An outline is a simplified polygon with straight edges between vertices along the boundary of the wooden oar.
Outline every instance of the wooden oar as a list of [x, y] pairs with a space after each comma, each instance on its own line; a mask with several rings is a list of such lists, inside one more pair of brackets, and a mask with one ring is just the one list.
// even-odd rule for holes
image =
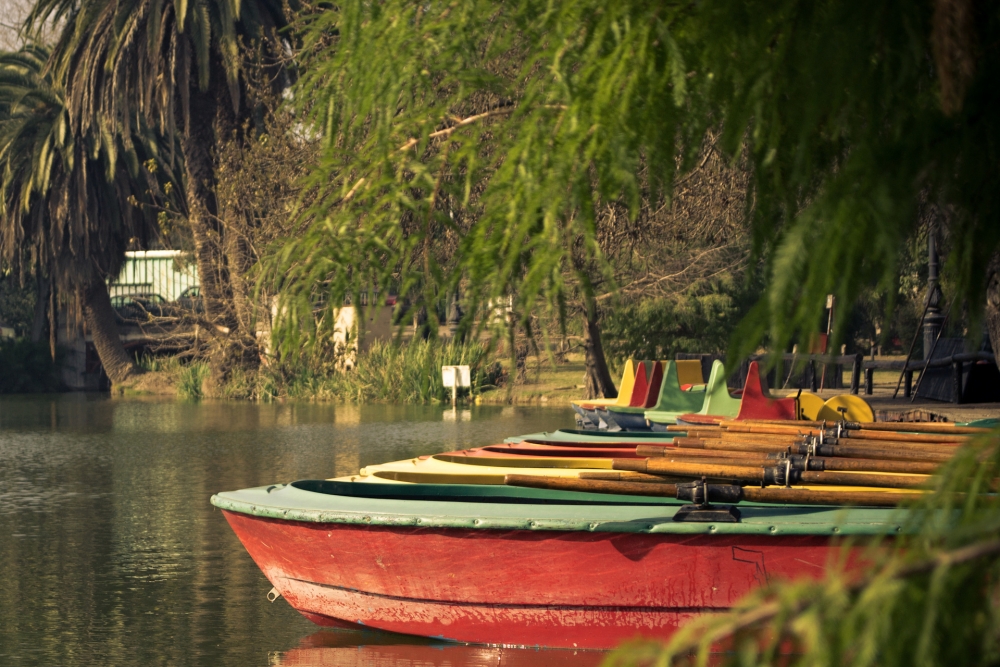
[[[683, 449], [672, 446], [640, 445], [635, 448], [636, 455], [645, 457], [656, 456], [669, 456], [673, 455], [691, 458], [717, 458], [721, 455], [716, 452], [703, 449]], [[750, 460], [767, 460], [767, 453], [733, 451], [726, 454], [728, 457]]]
[[717, 450], [685, 449], [674, 447], [637, 446], [637, 455], [649, 458], [662, 458], [695, 461], [722, 460], [740, 465], [776, 465], [785, 458], [789, 458], [796, 469], [805, 469], [808, 461], [808, 470], [817, 471], [856, 471], [915, 474], [933, 474], [940, 467], [939, 463], [932, 462], [812, 456], [796, 454], [788, 456], [785, 452], [775, 453]]
[[959, 426], [949, 422], [847, 422], [813, 421], [800, 420], [796, 421], [778, 420], [745, 420], [739, 421], [725, 420], [719, 424], [721, 428], [731, 424], [760, 424], [784, 426], [795, 426], [809, 428], [835, 428], [839, 424], [845, 430], [874, 430], [901, 433], [935, 433], [956, 435], [957, 434], [973, 435], [991, 432], [989, 428], [979, 427]]
[[723, 430], [728, 433], [741, 433], [746, 434], [750, 433], [764, 435], [818, 436], [822, 433], [825, 434], [825, 429], [821, 427], [813, 427], [802, 425], [796, 422], [789, 424], [761, 424], [741, 422], [723, 422]]
[[662, 474], [736, 480], [742, 483], [770, 486], [792, 484], [854, 486], [893, 488], [913, 488], [925, 485], [931, 480], [928, 476], [916, 475], [825, 471], [819, 472], [796, 470], [788, 466], [759, 467], [719, 464], [703, 462], [671, 461], [664, 459], [612, 459], [612, 469], [654, 474]]
[[742, 492], [743, 499], [751, 502], [789, 504], [894, 507], [918, 500], [923, 496], [919, 493], [893, 493], [850, 491], [821, 491], [804, 489], [764, 488], [743, 487]]
[[667, 433], [686, 433], [690, 435], [701, 434], [710, 434], [722, 432], [721, 428], [713, 426], [689, 426], [667, 425]]
[[[692, 436], [699, 439], [712, 440], [716, 440], [726, 442], [736, 442], [767, 445], [776, 445], [812, 442], [812, 438], [795, 436], [760, 436], [753, 434], [725, 433], [716, 436]], [[690, 437], [688, 436], [678, 436], [681, 437]]]
[[912, 461], [900, 461], [835, 457], [809, 457], [808, 462], [808, 470], [813, 471], [846, 471], [927, 475], [933, 474], [940, 468], [940, 464], [932, 462]]
[[923, 434], [915, 433], [909, 434], [861, 428], [853, 430], [842, 430], [840, 437], [851, 439], [860, 438], [870, 440], [887, 440], [914, 443], [951, 443], [958, 444], [969, 441], [969, 436], [962, 434]]
[[628, 495], [656, 496], [674, 498], [677, 493], [677, 485], [668, 483], [654, 484], [642, 482], [620, 481], [611, 481], [591, 479], [551, 477], [509, 474], [505, 476], [505, 484], [514, 486], [569, 491], [574, 491]]
[[827, 420], [776, 420], [754, 419], [748, 419], [746, 420], [722, 420], [719, 424], [720, 428], [725, 424], [734, 424], [783, 425], [781, 426], [796, 425], [811, 428], [826, 428], [835, 423]]
[[914, 432], [921, 433], [964, 434], [973, 435], [987, 433], [992, 429], [980, 427], [958, 426], [952, 423], [928, 422], [875, 422], [869, 423], [847, 422], [843, 425], [849, 430], [855, 430], [859, 429], [885, 431], [894, 431], [898, 433]]
[[670, 424], [666, 426], [666, 431], [675, 433], [680, 432], [685, 433], [718, 431], [722, 429], [718, 426], [700, 425], [695, 426], [687, 425]]
[[[737, 487], [733, 488], [722, 487], [727, 490], [725, 502], [742, 501], [771, 504], [836, 505], [882, 507], [892, 507], [917, 500], [921, 497], [920, 493], [895, 493], [852, 491], [821, 491], [805, 489]], [[654, 484], [630, 482], [547, 477], [520, 475], [506, 475], [505, 484], [515, 486], [556, 490], [674, 498], [678, 496], [679, 489], [685, 489], [675, 484]], [[709, 501], [720, 502], [712, 494], [718, 487], [709, 484]], [[686, 501], [691, 498], [679, 498]]]
[[821, 437], [825, 439], [841, 437], [852, 439], [856, 438], [911, 443], [932, 443], [939, 444], [950, 443], [955, 444], [962, 443], [968, 440], [968, 436], [960, 434], [907, 434], [865, 429], [846, 430], [841, 429], [839, 433], [835, 430], [818, 428], [804, 428], [796, 426], [741, 424], [737, 422], [731, 427], [725, 428], [725, 437], [733, 437], [737, 434], [752, 434], [758, 437], [764, 436]]
[[911, 442], [904, 440], [877, 440], [858, 437], [845, 438], [828, 440], [826, 442], [840, 443], [856, 445], [864, 445], [876, 447], [883, 447], [930, 450], [934, 450], [954, 453], [960, 447], [967, 443], [966, 441], [954, 443], [941, 443]]
[[676, 438], [674, 444], [681, 449], [690, 448], [710, 450], [762, 452], [776, 452], [785, 451], [792, 454], [813, 454], [818, 456], [932, 462], [942, 463], [951, 459], [955, 455], [953, 451], [926, 450], [915, 447], [911, 449], [881, 448], [867, 446], [835, 445], [807, 445], [803, 443], [774, 445], [704, 440], [689, 438]]
[[[674, 480], [664, 476], [625, 471], [619, 472], [580, 472], [577, 479], [590, 480], [619, 481], [624, 481], [646, 483], [658, 483], [656, 484], [671, 483], [677, 481], [687, 481], [686, 478]], [[566, 479], [575, 479], [571, 477]]]
[[[959, 445], [955, 443], [933, 443], [880, 440], [872, 440], [857, 438], [842, 439], [828, 438], [819, 443], [825, 445], [837, 445], [866, 446], [876, 449], [897, 449], [909, 451], [931, 451], [953, 455]], [[702, 437], [696, 438], [689, 438], [679, 435], [671, 445], [679, 447], [678, 441], [692, 445], [697, 441], [711, 441], [725, 443], [733, 443], [751, 445], [758, 445], [764, 448], [769, 447], [780, 448], [792, 445], [808, 445], [819, 441], [812, 438], [777, 436], [757, 436], [741, 434], [729, 434], [718, 439], [714, 439]]]
[[867, 442], [883, 442], [907, 445], [919, 444], [946, 447], [954, 447], [968, 442], [968, 436], [926, 436], [859, 430], [847, 432], [843, 430], [838, 438], [837, 432], [802, 429], [779, 433], [761, 432], [751, 432], [724, 430], [716, 434], [688, 434], [680, 437], [695, 437], [714, 438], [732, 441], [778, 442], [785, 441], [799, 441], [816, 438], [826, 442], [835, 442], [839, 440], [859, 440]]

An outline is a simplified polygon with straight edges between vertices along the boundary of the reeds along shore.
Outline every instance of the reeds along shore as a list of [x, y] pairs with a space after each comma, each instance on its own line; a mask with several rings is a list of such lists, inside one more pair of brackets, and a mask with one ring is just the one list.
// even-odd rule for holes
[[508, 377], [497, 352], [481, 342], [430, 341], [416, 340], [404, 343], [376, 341], [356, 355], [352, 369], [347, 370], [343, 352], [304, 354], [297, 359], [269, 360], [255, 369], [235, 368], [218, 384], [211, 384], [208, 363], [201, 361], [182, 363], [176, 358], [143, 358], [140, 363], [144, 370], [165, 374], [179, 397], [191, 399], [210, 397], [244, 400], [270, 400], [283, 399], [353, 403], [397, 403], [420, 404], [447, 401], [450, 395], [443, 385], [440, 369], [441, 365], [469, 365], [471, 372], [470, 396], [475, 396], [504, 384]]
[[698, 502], [740, 502], [893, 506], [914, 500], [935, 483], [934, 472], [974, 435], [989, 430], [943, 424], [874, 424], [808, 422], [725, 421], [717, 426], [670, 426], [668, 430], [678, 434], [671, 446], [638, 445], [635, 452], [643, 458], [613, 459], [613, 472], [582, 472], [578, 478], [557, 478], [508, 475], [505, 482], [511, 485], [613, 494], [663, 496]]

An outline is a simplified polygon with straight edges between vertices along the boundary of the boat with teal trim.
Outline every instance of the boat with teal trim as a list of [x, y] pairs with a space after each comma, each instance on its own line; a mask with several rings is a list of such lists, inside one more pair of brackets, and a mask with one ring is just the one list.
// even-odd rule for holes
[[464, 642], [564, 648], [608, 648], [636, 635], [664, 639], [691, 617], [728, 610], [745, 593], [779, 579], [818, 578], [839, 555], [839, 537], [895, 535], [905, 527], [905, 511], [865, 507], [766, 505], [740, 502], [736, 520], [680, 521], [685, 503], [674, 498], [586, 493], [483, 485], [390, 484], [306, 480], [216, 494], [212, 499], [279, 595], [306, 617], [321, 625], [366, 627]]

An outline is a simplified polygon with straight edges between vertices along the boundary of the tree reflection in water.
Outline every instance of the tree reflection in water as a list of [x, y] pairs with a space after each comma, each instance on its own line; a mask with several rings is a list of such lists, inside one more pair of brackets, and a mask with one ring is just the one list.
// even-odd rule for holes
[[[471, 421], [444, 421], [442, 408], [429, 406], [339, 406], [315, 404], [265, 404], [116, 399], [101, 395], [67, 395], [0, 398], [0, 621], [0, 664], [88, 666], [210, 665], [214, 667], [265, 665], [269, 655], [290, 661], [314, 644], [299, 642], [318, 630], [282, 600], [269, 604], [264, 597], [271, 587], [208, 499], [214, 492], [295, 480], [351, 474], [368, 464], [501, 441], [505, 436], [573, 425], [569, 409], [473, 407]], [[395, 646], [377, 649], [403, 659], [410, 650], [448, 658], [452, 667], [497, 653], [495, 649], [428, 646], [397, 638]], [[365, 648], [350, 649], [362, 656], [377, 644], [366, 635]], [[408, 665], [439, 664], [428, 658], [413, 659]]]

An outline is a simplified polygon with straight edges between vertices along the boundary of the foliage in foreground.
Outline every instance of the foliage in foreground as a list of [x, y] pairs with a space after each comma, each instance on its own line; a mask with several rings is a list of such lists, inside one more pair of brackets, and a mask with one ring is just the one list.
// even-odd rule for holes
[[[572, 283], [593, 294], [595, 279], [610, 279], [596, 221], [605, 206], [619, 207], [634, 220], [646, 202], [669, 196], [677, 173], [690, 169], [708, 131], [721, 130], [719, 148], [728, 158], [749, 157], [751, 217], [757, 250], [770, 266], [767, 292], [734, 340], [734, 357], [750, 352], [765, 338], [777, 350], [816, 331], [828, 292], [847, 305], [875, 285], [896, 294], [903, 246], [926, 220], [920, 211], [925, 202], [944, 212], [935, 222], [950, 240], [949, 274], [974, 323], [984, 309], [989, 261], [1000, 244], [1000, 192], [989, 179], [1000, 163], [996, 76], [1000, 65], [1000, 12], [995, 4], [961, 1], [855, 0], [709, 0], [692, 4], [618, 0], [427, 3], [347, 1], [319, 14], [304, 27], [304, 70], [295, 97], [304, 118], [325, 141], [326, 151], [311, 180], [317, 196], [304, 219], [305, 231], [289, 241], [271, 268], [289, 309], [286, 346], [296, 349], [309, 329], [318, 285], [333, 308], [347, 292], [394, 286], [417, 304], [461, 284], [473, 306], [513, 296], [516, 316], [525, 319], [543, 305], [563, 313]], [[434, 252], [450, 238], [460, 252], [443, 258]], [[850, 309], [841, 308], [834, 329], [843, 334]]]
[[228, 398], [248, 398], [260, 400], [288, 399], [350, 402], [425, 403], [450, 400], [450, 391], [442, 386], [441, 365], [469, 365], [471, 373], [471, 395], [475, 396], [504, 384], [507, 376], [490, 347], [478, 342], [463, 343], [415, 340], [409, 343], [374, 342], [366, 351], [359, 353], [352, 369], [344, 369], [343, 359], [320, 354], [315, 357], [301, 357], [293, 361], [275, 362], [254, 372], [234, 371], [228, 383], [220, 388], [221, 395]]
[[[839, 568], [819, 582], [778, 583], [744, 598], [731, 613], [697, 620], [684, 627], [667, 646], [637, 643], [622, 647], [605, 661], [605, 666], [650, 665], [791, 665], [869, 667], [901, 667], [941, 665], [995, 665], [1000, 659], [1000, 497], [993, 493], [1000, 464], [1000, 434], [994, 433], [969, 445], [941, 470], [935, 490], [911, 509], [902, 535], [873, 546], [868, 553], [874, 564], [853, 577]], [[723, 645], [732, 651], [722, 656], [709, 654]], [[791, 648], [796, 655], [780, 655]]]

